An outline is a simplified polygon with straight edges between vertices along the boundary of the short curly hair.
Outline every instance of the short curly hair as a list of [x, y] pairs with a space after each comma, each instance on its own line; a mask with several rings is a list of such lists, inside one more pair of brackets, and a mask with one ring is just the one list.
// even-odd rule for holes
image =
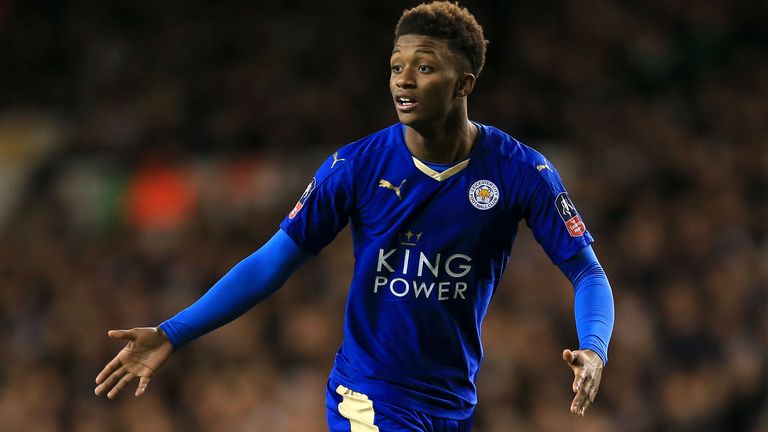
[[467, 9], [449, 1], [434, 1], [430, 3], [424, 3], [410, 9], [404, 10], [395, 28], [395, 43], [400, 36], [414, 34], [434, 37], [446, 40], [453, 51], [461, 54], [467, 59], [474, 74], [478, 76], [483, 69], [488, 41], [484, 38], [482, 26], [479, 25], [475, 18]]

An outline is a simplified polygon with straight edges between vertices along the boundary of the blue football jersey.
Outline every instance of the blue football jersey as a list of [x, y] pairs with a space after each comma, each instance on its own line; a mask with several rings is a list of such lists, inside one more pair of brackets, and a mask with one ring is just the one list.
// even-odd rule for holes
[[476, 123], [480, 133], [468, 158], [440, 172], [412, 156], [404, 141], [405, 126], [399, 123], [341, 148], [324, 162], [294, 208], [280, 226], [303, 250], [317, 255], [350, 220], [354, 245], [355, 267], [345, 311], [344, 340], [336, 356], [331, 376], [336, 381], [370, 397], [445, 418], [460, 419], [470, 416], [476, 402], [476, 377], [483, 354], [480, 332], [481, 323], [507, 263], [520, 219], [524, 219], [554, 264], [565, 261], [593, 241], [554, 167], [540, 154], [496, 128]]

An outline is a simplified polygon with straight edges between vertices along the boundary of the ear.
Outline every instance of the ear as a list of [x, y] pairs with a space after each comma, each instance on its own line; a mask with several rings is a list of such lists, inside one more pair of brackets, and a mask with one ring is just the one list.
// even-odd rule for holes
[[465, 97], [469, 95], [473, 90], [476, 80], [475, 74], [467, 73], [462, 73], [462, 75], [459, 79], [457, 83], [456, 94], [459, 97]]

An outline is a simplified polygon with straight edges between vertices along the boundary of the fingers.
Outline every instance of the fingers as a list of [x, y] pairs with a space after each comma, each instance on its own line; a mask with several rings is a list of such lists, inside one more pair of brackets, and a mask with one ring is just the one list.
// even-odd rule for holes
[[110, 338], [119, 339], [123, 339], [132, 340], [136, 339], [137, 335], [135, 333], [134, 328], [129, 330], [109, 330], [107, 334]]
[[135, 393], [135, 396], [138, 397], [145, 393], [147, 387], [150, 381], [150, 377], [140, 377], [138, 387]]
[[96, 384], [101, 384], [105, 379], [111, 375], [116, 371], [122, 367], [122, 363], [120, 361], [117, 356], [108, 363], [98, 375], [95, 380]]
[[126, 372], [125, 368], [120, 366], [111, 372], [104, 376], [105, 372], [102, 372], [97, 378], [97, 384], [99, 384], [95, 389], [95, 394], [100, 395], [106, 390], [112, 387]]
[[585, 374], [586, 376], [577, 377], [578, 384], [574, 383], [575, 391], [576, 395], [573, 400], [569, 411], [582, 417], [586, 409], [586, 408], [592, 401], [589, 396], [589, 391], [594, 381], [589, 374]]
[[591, 375], [589, 378], [584, 380], [583, 386], [582, 390], [586, 398], [591, 400], [592, 399], [591, 395], [592, 395], [595, 382], [594, 378]]
[[583, 417], [587, 409], [591, 405], [592, 401], [588, 398], [585, 398], [577, 402], [578, 396], [577, 394], [577, 398], [575, 398], [571, 405], [570, 411], [580, 417]]
[[588, 406], [592, 403], [592, 399], [590, 398], [588, 393], [584, 391], [579, 391], [574, 398], [571, 405], [570, 410], [573, 413], [580, 416], [583, 416]]
[[580, 388], [582, 387], [585, 376], [584, 369], [579, 366], [578, 354], [575, 352], [568, 349], [565, 349], [562, 354], [563, 360], [570, 366], [573, 371], [575, 375], [574, 380], [572, 386], [572, 390], [574, 393], [578, 393]]
[[571, 366], [576, 366], [578, 357], [576, 353], [570, 350], [566, 349], [565, 348], [562, 355], [563, 359], [567, 364]]
[[[96, 384], [102, 384], [105, 380], [122, 367], [122, 363], [119, 359], [119, 354], [109, 362], [98, 375], [95, 380]], [[133, 330], [111, 330], [107, 332], [109, 337], [117, 339], [126, 339], [133, 340], [135, 337]], [[96, 393], [99, 394], [100, 392], [97, 387]], [[118, 376], [122, 376], [121, 372]]]
[[133, 373], [128, 372], [122, 377], [112, 389], [108, 392], [107, 397], [112, 400], [135, 376]]
[[582, 359], [574, 360], [572, 356], [577, 356], [581, 357], [580, 353], [576, 353], [572, 352], [568, 353], [563, 353], [564, 360], [569, 361], [575, 376], [572, 387], [575, 396], [571, 404], [570, 411], [579, 416], [584, 416], [587, 409], [595, 399], [600, 383], [602, 368], [589, 361], [582, 361]]
[[106, 396], [111, 399], [129, 382], [135, 377], [139, 375], [139, 384], [134, 396], [141, 396], [146, 390], [151, 378], [148, 376], [140, 376], [147, 372], [134, 370], [130, 365], [122, 365], [116, 357], [104, 369], [96, 378], [97, 385], [94, 391], [96, 395], [101, 395], [107, 390], [111, 389]]
[[599, 382], [595, 381], [595, 382], [591, 387], [588, 393], [590, 401], [594, 401], [599, 388]]
[[572, 389], [574, 393], [579, 393], [583, 387], [587, 378], [588, 374], [586, 372], [583, 368], [574, 368], [575, 375], [573, 384]]

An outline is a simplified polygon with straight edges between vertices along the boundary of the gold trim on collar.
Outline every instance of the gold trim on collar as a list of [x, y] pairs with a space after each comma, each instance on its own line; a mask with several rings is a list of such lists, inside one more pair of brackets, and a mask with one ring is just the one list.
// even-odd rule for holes
[[425, 174], [433, 179], [438, 181], [442, 181], [447, 179], [460, 172], [468, 166], [470, 159], [465, 160], [441, 172], [437, 172], [424, 163], [418, 159], [412, 156], [416, 168]]

